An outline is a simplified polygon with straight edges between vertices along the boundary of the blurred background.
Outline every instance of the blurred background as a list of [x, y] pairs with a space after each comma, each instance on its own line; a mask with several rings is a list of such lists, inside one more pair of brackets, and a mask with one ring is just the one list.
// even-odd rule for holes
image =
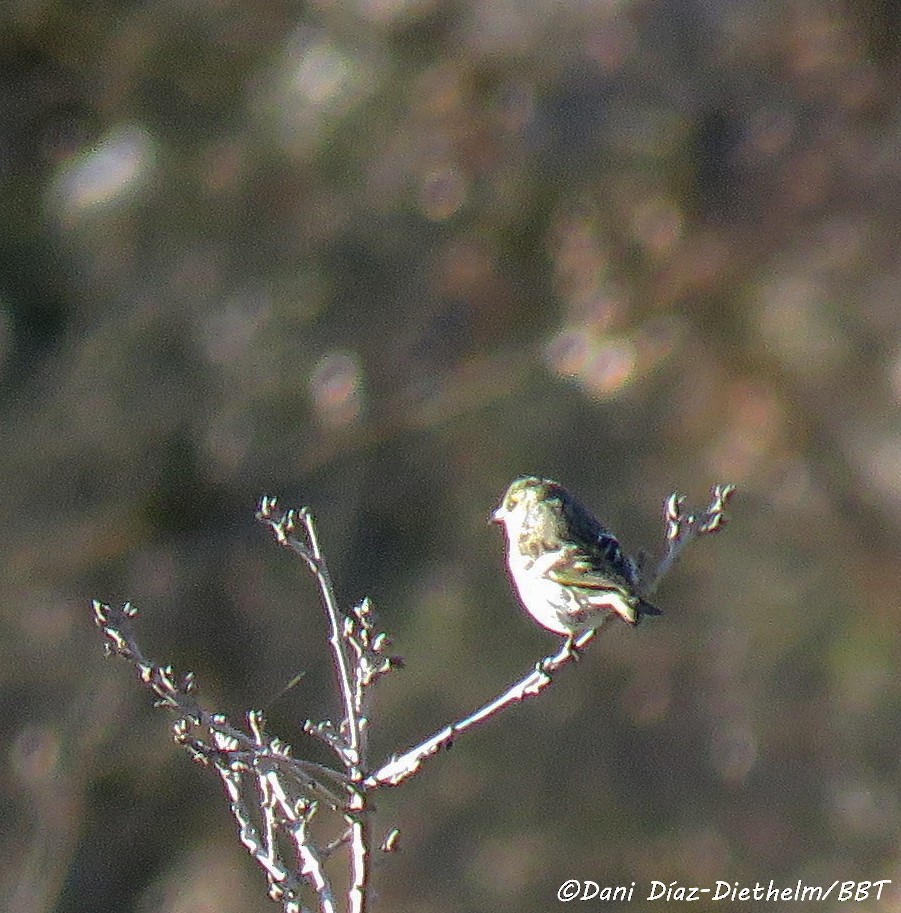
[[413, 782], [378, 796], [379, 827], [400, 826], [402, 851], [380, 866], [378, 911], [549, 911], [565, 878], [638, 886], [633, 904], [598, 904], [608, 911], [635, 909], [651, 879], [691, 884], [895, 879], [892, 889], [856, 908], [895, 911], [901, 887], [901, 685], [898, 681], [901, 608], [901, 5], [895, 0], [528, 0], [107, 0], [11, 0], [0, 10], [0, 498], [0, 732], [0, 906], [16, 913], [271, 911], [262, 876], [239, 845], [216, 776], [192, 764], [126, 663], [104, 659], [89, 599], [137, 604], [142, 646], [151, 657], [197, 672], [205, 705], [236, 715], [259, 706], [299, 754], [327, 761], [299, 726], [337, 711], [314, 581], [253, 519], [260, 494], [312, 507], [342, 602], [371, 596], [408, 667], [381, 684], [374, 714], [373, 763], [405, 748], [499, 692], [557, 645], [521, 613], [505, 576], [501, 533], [485, 521], [510, 479], [526, 472], [558, 477], [618, 532], [629, 550], [662, 548], [662, 500], [677, 488], [701, 508], [714, 481], [738, 483], [728, 530], [693, 547], [656, 596], [666, 615], [636, 629], [611, 629], [539, 699], [513, 709], [430, 762]]

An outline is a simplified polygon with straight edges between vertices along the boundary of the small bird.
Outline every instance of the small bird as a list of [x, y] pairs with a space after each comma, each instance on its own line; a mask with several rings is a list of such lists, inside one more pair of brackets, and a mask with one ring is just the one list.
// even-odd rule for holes
[[586, 631], [598, 629], [616, 614], [630, 625], [637, 625], [645, 615], [660, 615], [661, 611], [639, 595], [639, 574], [635, 563], [622, 549], [616, 537], [561, 485], [555, 481], [530, 476], [516, 479], [511, 484], [490, 520], [503, 526], [506, 536], [508, 568], [522, 604], [536, 622], [550, 631], [567, 637], [567, 649], [572, 652], [575, 638]]

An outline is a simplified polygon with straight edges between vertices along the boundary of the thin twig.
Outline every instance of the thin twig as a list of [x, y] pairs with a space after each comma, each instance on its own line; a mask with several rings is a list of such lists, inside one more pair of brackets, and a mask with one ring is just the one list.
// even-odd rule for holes
[[[345, 644], [342, 635], [341, 613], [338, 608], [330, 573], [320, 548], [312, 513], [305, 507], [298, 511], [290, 510], [277, 519], [273, 518], [277, 504], [276, 499], [263, 496], [256, 516], [272, 528], [278, 542], [302, 558], [316, 578], [330, 627], [329, 641], [335, 660], [336, 677], [344, 709], [344, 736], [340, 745], [335, 741], [329, 743], [338, 750], [347, 766], [350, 777], [354, 780], [361, 779], [360, 733], [359, 722], [354, 701], [353, 682]], [[309, 545], [292, 535], [296, 529], [298, 518], [303, 523]]]
[[704, 512], [697, 515], [684, 512], [685, 496], [677, 493], [671, 494], [664, 503], [665, 536], [667, 545], [665, 553], [651, 572], [642, 575], [641, 584], [642, 595], [650, 596], [664, 576], [669, 572], [688, 544], [695, 539], [721, 530], [727, 521], [725, 510], [737, 487], [732, 484], [717, 484], [711, 490], [711, 500]]
[[[368, 776], [364, 781], [364, 785], [371, 788], [383, 786], [396, 786], [417, 772], [424, 761], [438, 753], [441, 748], [450, 746], [458, 736], [477, 725], [488, 720], [509, 706], [538, 695], [552, 683], [552, 673], [573, 661], [577, 656], [564, 645], [558, 652], [550, 655], [540, 662], [518, 682], [468, 716], [444, 728], [401, 755], [390, 760]], [[595, 632], [585, 632], [591, 636], [583, 636], [577, 640], [575, 646], [579, 648], [587, 644]]]
[[[287, 512], [279, 518], [275, 518], [276, 500], [263, 497], [257, 516], [272, 528], [278, 541], [300, 556], [317, 579], [322, 601], [329, 619], [329, 642], [333, 653], [337, 684], [342, 697], [344, 717], [337, 730], [327, 722], [315, 724], [309, 721], [304, 726], [305, 731], [318, 736], [335, 750], [345, 764], [351, 782], [360, 785], [352, 789], [344, 814], [349, 827], [350, 883], [348, 890], [348, 906], [350, 913], [365, 913], [368, 907], [371, 851], [371, 808], [362, 782], [364, 778], [367, 720], [364, 714], [364, 704], [369, 686], [382, 674], [399, 664], [388, 658], [378, 658], [381, 647], [371, 641], [371, 608], [367, 600], [355, 608], [353, 616], [345, 616], [339, 612], [331, 576], [320, 548], [313, 515], [307, 508]], [[297, 517], [303, 522], [308, 545], [292, 535], [297, 526]], [[349, 649], [354, 651], [354, 668], [351, 672]], [[387, 643], [383, 638], [376, 638], [381, 644]]]
[[203, 740], [192, 739], [189, 728], [194, 725], [231, 739], [230, 759], [235, 762], [242, 761], [249, 765], [264, 750], [273, 764], [338, 807], [346, 804], [348, 795], [337, 790], [350, 784], [345, 775], [324, 765], [292, 757], [287, 749], [277, 742], [261, 747], [255, 739], [231, 724], [224, 714], [210, 712], [201, 707], [195, 697], [196, 687], [192, 672], [177, 678], [172, 667], [155, 664], [145, 656], [137, 642], [133, 628], [137, 611], [129, 602], [122, 606], [111, 606], [95, 600], [93, 606], [96, 623], [107, 639], [106, 647], [109, 653], [121, 656], [132, 663], [140, 679], [158, 697], [158, 705], [174, 711], [178, 716], [175, 726], [176, 740], [192, 748], [207, 764], [215, 760], [209, 744]]
[[344, 720], [347, 730], [346, 734], [349, 759], [351, 763], [349, 773], [352, 779], [359, 779], [359, 768], [364, 759], [360, 758], [360, 728], [354, 698], [353, 680], [344, 639], [342, 635], [343, 629], [330, 573], [326, 562], [321, 552], [315, 526], [315, 521], [310, 511], [304, 508], [300, 513], [305, 525], [316, 568], [315, 574], [320, 587], [320, 592], [329, 620], [330, 629], [329, 640], [335, 659], [336, 673], [344, 707]]

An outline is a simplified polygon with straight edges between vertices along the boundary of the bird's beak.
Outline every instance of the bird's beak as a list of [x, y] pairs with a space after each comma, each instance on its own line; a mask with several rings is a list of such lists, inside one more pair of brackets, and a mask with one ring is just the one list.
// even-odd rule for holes
[[504, 520], [504, 513], [503, 508], [500, 506], [489, 515], [488, 521], [489, 523], [502, 524]]

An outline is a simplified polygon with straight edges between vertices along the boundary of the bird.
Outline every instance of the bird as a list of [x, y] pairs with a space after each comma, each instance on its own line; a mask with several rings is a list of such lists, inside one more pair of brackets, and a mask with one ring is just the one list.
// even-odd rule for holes
[[502, 526], [505, 532], [507, 565], [512, 582], [522, 604], [533, 620], [549, 631], [566, 637], [566, 651], [575, 655], [574, 640], [586, 631], [599, 629], [615, 616], [634, 627], [645, 617], [663, 614], [642, 596], [638, 568], [634, 560], [625, 553], [616, 537], [559, 482], [534, 476], [522, 476], [510, 484], [489, 520]]

